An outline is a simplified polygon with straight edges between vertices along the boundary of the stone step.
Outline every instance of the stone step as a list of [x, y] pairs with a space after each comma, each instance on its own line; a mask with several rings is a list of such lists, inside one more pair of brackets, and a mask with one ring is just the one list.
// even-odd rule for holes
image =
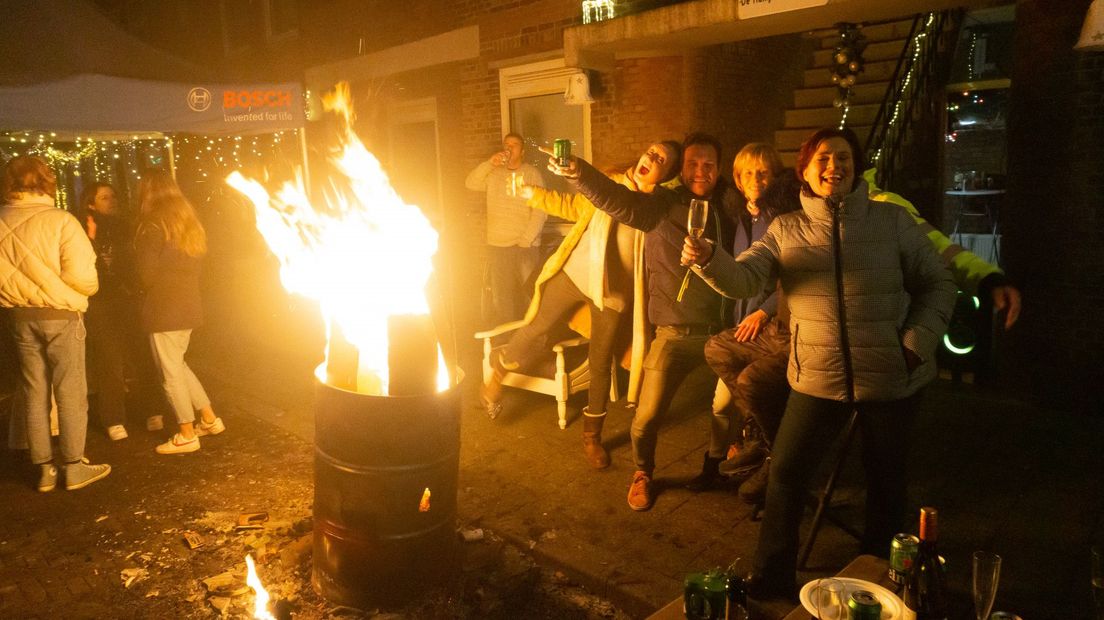
[[[862, 28], [862, 34], [871, 43], [894, 40], [901, 40], [908, 36], [912, 25], [912, 19], [908, 18], [900, 21], [869, 26]], [[818, 31], [813, 34], [819, 36], [819, 48], [824, 49], [834, 49], [839, 39], [837, 29], [828, 29], [823, 31]]]
[[[832, 106], [834, 101], [839, 94], [838, 90], [834, 85], [814, 88], [802, 88], [794, 91], [794, 108], [811, 108]], [[851, 100], [852, 104], [881, 103], [889, 83], [888, 81], [868, 83], [859, 82], [853, 87]]]
[[[857, 84], [888, 81], [896, 67], [897, 59], [865, 63], [863, 72], [859, 74]], [[824, 67], [805, 69], [804, 76], [804, 87], [813, 88], [823, 86], [832, 86], [831, 74], [828, 68]]]
[[[834, 107], [830, 107], [787, 110], [785, 113], [784, 128], [815, 128], [838, 125], [841, 117], [841, 110]], [[848, 115], [848, 124], [861, 125], [868, 125], [872, 123], [879, 109], [879, 104], [860, 104], [851, 106]]]
[[[821, 127], [807, 127], [805, 128], [797, 128], [777, 130], [774, 134], [774, 146], [780, 153], [789, 151], [796, 152], [802, 142], [810, 135]], [[870, 125], [860, 125], [848, 124], [860, 139], [860, 142], [864, 144], [870, 131]], [[838, 118], [836, 122], [830, 126], [838, 126]]]
[[[907, 43], [904, 39], [897, 40], [874, 43], [869, 44], [863, 52], [863, 57], [866, 63], [887, 60], [896, 61]], [[812, 67], [828, 67], [834, 63], [833, 57], [835, 53], [834, 49], [828, 49], [818, 50], [813, 53], [813, 62]]]

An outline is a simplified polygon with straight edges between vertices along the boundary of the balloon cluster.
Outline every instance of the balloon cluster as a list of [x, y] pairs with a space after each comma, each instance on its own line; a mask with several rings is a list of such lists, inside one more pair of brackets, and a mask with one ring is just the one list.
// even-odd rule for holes
[[834, 101], [835, 107], [841, 108], [846, 105], [851, 95], [851, 91], [857, 80], [857, 75], [864, 70], [864, 60], [862, 56], [868, 42], [861, 32], [861, 27], [855, 24], [847, 23], [837, 24], [840, 39], [835, 47], [830, 68], [832, 82], [836, 85], [839, 92], [838, 96]]

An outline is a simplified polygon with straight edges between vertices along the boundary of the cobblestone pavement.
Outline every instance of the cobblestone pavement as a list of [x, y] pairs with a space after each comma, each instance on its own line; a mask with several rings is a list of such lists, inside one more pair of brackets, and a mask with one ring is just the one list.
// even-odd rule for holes
[[[113, 464], [112, 476], [81, 491], [37, 494], [21, 455], [5, 451], [0, 490], [6, 500], [0, 511], [0, 618], [199, 618], [219, 615], [203, 579], [241, 569], [246, 552], [262, 555], [258, 568], [278, 599], [293, 601], [293, 618], [335, 617], [348, 612], [323, 602], [309, 587], [309, 540], [312, 494], [312, 369], [317, 360], [312, 348], [289, 346], [277, 351], [214, 335], [196, 338], [192, 360], [229, 429], [224, 435], [204, 439], [200, 453], [165, 458], [152, 452], [161, 436], [132, 428], [130, 439], [113, 443], [92, 430], [86, 452], [95, 461]], [[559, 431], [551, 398], [508, 390], [505, 413], [493, 422], [470, 404], [462, 410], [459, 528], [485, 530], [485, 540], [465, 545], [463, 568], [449, 587], [403, 609], [370, 610], [360, 615], [394, 618], [555, 618], [644, 617], [679, 594], [684, 574], [750, 557], [759, 528], [754, 514], [729, 488], [694, 496], [681, 486], [699, 469], [709, 427], [701, 396], [710, 392], [710, 377], [699, 374], [686, 383], [661, 433], [657, 472], [658, 500], [653, 510], [637, 514], [626, 507], [625, 495], [632, 469], [627, 433], [632, 412], [614, 407], [604, 436], [614, 465], [598, 473], [583, 463], [576, 401], [566, 430]], [[926, 391], [914, 439], [910, 503], [936, 505], [943, 511], [942, 548], [960, 617], [969, 616], [969, 553], [975, 549], [992, 549], [1006, 557], [997, 606], [1030, 619], [1087, 618], [1091, 602], [1088, 571], [1090, 543], [1104, 543], [1104, 421], [1027, 406], [992, 391], [943, 381]], [[857, 543], [835, 525], [824, 526], [803, 579], [834, 573], [856, 555]], [[851, 462], [835, 501], [838, 518], [856, 525], [861, 522], [861, 475]], [[238, 512], [266, 510], [272, 519], [262, 533], [232, 531]], [[228, 615], [241, 618], [252, 595], [229, 597]], [[191, 551], [183, 541], [185, 529], [199, 533], [206, 545]], [[466, 402], [475, 403], [475, 380], [466, 383]], [[461, 359], [465, 368], [479, 368], [470, 350]], [[781, 614], [786, 605], [774, 605], [767, 614]]]

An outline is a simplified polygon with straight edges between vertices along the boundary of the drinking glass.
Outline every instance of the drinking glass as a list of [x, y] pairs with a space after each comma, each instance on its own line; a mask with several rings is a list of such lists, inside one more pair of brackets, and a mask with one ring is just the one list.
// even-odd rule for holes
[[690, 199], [687, 226], [689, 235], [695, 238], [701, 238], [704, 234], [708, 219], [709, 205], [709, 200]]
[[1104, 620], [1104, 548], [1097, 546], [1092, 546], [1092, 586], [1095, 615], [1095, 620]]
[[973, 554], [973, 592], [975, 611], [977, 620], [987, 620], [992, 609], [998, 587], [1002, 560], [1000, 556], [992, 552], [976, 551]]
[[834, 579], [820, 579], [814, 589], [813, 594], [817, 609], [817, 615], [820, 620], [839, 620], [844, 617], [843, 588], [842, 582]]

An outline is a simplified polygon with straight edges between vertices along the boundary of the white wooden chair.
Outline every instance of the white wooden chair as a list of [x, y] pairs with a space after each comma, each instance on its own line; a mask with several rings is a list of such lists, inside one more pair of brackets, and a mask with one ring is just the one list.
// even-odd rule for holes
[[[572, 337], [555, 342], [548, 353], [547, 359], [534, 365], [533, 374], [509, 371], [504, 374], [502, 385], [554, 396], [557, 401], [558, 424], [560, 429], [566, 429], [566, 401], [573, 394], [588, 389], [590, 381], [590, 374], [587, 352], [588, 339], [581, 337]], [[500, 347], [495, 347], [492, 342], [494, 338], [511, 332], [525, 325], [525, 321], [514, 321], [475, 334], [476, 339], [483, 339], [483, 382], [487, 382], [492, 375], [492, 355]], [[610, 390], [611, 402], [620, 399], [614, 364]]]

